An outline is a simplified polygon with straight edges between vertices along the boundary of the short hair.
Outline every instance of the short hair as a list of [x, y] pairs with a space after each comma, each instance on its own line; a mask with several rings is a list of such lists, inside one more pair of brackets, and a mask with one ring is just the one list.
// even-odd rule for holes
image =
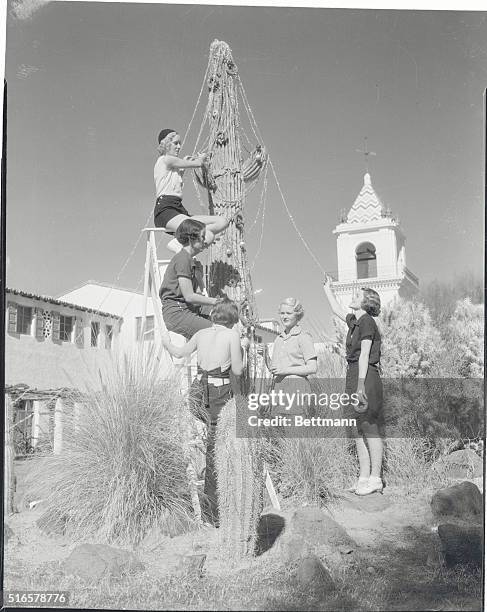
[[204, 223], [194, 219], [188, 218], [183, 220], [176, 230], [175, 237], [182, 246], [187, 246], [194, 241], [200, 238], [202, 232], [206, 227]]
[[239, 313], [237, 304], [227, 297], [225, 298], [221, 298], [213, 307], [211, 311], [210, 318], [213, 323], [225, 325], [227, 326], [236, 324], [239, 319]]
[[374, 289], [362, 287], [363, 295], [363, 300], [361, 305], [362, 309], [366, 312], [371, 316], [376, 317], [380, 314], [381, 306], [380, 296]]
[[299, 321], [303, 318], [304, 314], [304, 309], [301, 303], [298, 299], [291, 297], [289, 297], [282, 300], [280, 305], [281, 307], [284, 303], [285, 304], [292, 307], [294, 312], [297, 316]]
[[160, 136], [164, 130], [163, 130], [159, 136], [159, 143], [157, 147], [157, 151], [161, 154], [159, 155], [165, 155], [167, 152], [169, 145], [172, 141], [174, 137], [177, 133], [176, 131], [172, 131], [164, 136], [161, 140]]

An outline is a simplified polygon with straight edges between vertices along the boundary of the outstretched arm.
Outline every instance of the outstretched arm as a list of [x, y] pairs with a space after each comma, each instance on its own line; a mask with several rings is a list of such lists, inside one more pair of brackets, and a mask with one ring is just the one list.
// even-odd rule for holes
[[345, 322], [346, 320], [346, 312], [339, 303], [336, 298], [331, 287], [331, 283], [332, 281], [331, 277], [327, 275], [323, 284], [323, 288], [326, 296], [329, 302], [331, 308], [335, 316], [336, 316]]
[[168, 332], [162, 333], [162, 342], [165, 347], [172, 356], [179, 358], [185, 357], [190, 355], [196, 350], [197, 346], [197, 339], [198, 331], [192, 337], [184, 346], [180, 347], [176, 346], [172, 343]]
[[218, 298], [204, 296], [204, 295], [194, 292], [192, 283], [190, 279], [182, 276], [178, 278], [179, 287], [186, 303], [191, 304], [203, 305], [207, 305], [214, 306], [217, 302]]
[[200, 168], [205, 164], [207, 156], [205, 152], [195, 157], [191, 156], [187, 156], [184, 158], [180, 158], [175, 156], [167, 155], [165, 157], [166, 166], [170, 169]]

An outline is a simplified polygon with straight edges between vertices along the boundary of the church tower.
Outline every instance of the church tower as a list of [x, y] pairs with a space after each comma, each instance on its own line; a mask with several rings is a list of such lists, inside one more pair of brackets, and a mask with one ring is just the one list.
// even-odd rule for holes
[[348, 214], [342, 216], [341, 221], [332, 232], [337, 235], [338, 278], [332, 285], [335, 295], [344, 307], [348, 307], [354, 292], [363, 287], [369, 287], [375, 289], [381, 297], [381, 303], [385, 305], [392, 301], [396, 296], [409, 297], [417, 292], [419, 284], [418, 278], [406, 268], [405, 237], [400, 228], [398, 219], [393, 216], [391, 210], [383, 206], [372, 185], [369, 172], [364, 175], [364, 184]]

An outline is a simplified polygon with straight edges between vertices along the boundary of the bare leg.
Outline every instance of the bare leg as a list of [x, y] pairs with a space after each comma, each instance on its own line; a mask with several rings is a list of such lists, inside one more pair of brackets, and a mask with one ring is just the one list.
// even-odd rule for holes
[[167, 224], [165, 229], [170, 232], [175, 232], [181, 223], [185, 220], [189, 218], [189, 217], [183, 214], [179, 214], [170, 219], [168, 223]]
[[383, 442], [380, 436], [377, 425], [366, 423], [363, 427], [369, 450], [371, 462], [371, 476], [377, 478], [381, 477], [383, 449]]
[[223, 232], [228, 226], [231, 220], [220, 216], [214, 216], [196, 215], [191, 218], [203, 222], [207, 226], [207, 230], [214, 235]]
[[360, 471], [359, 476], [362, 479], [368, 479], [370, 475], [370, 459], [369, 452], [365, 443], [363, 437], [356, 437], [355, 442], [357, 450]]

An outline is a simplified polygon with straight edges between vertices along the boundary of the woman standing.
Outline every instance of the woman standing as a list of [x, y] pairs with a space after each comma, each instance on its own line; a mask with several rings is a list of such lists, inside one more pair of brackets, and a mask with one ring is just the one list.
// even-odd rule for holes
[[[297, 299], [291, 297], [283, 300], [280, 305], [279, 314], [282, 330], [274, 342], [271, 362], [266, 359], [269, 368], [273, 375], [273, 387], [275, 391], [283, 390], [288, 393], [311, 393], [311, 388], [308, 376], [317, 372], [317, 354], [310, 334], [302, 330], [299, 324], [304, 315], [304, 308]], [[299, 405], [291, 408], [299, 408]], [[305, 410], [310, 409], [306, 405]]]
[[357, 427], [355, 440], [359, 462], [360, 472], [358, 481], [352, 489], [357, 495], [366, 495], [377, 491], [382, 492], [383, 484], [381, 477], [383, 446], [381, 431], [383, 424], [383, 394], [382, 383], [379, 373], [381, 338], [374, 318], [380, 314], [380, 296], [374, 289], [362, 288], [360, 294], [354, 296], [349, 306], [355, 312], [347, 314], [335, 298], [331, 286], [331, 278], [327, 277], [324, 284], [324, 290], [334, 314], [346, 323], [348, 327], [346, 346], [347, 372], [346, 377], [346, 394], [358, 393], [360, 405], [365, 411], [356, 413]]

